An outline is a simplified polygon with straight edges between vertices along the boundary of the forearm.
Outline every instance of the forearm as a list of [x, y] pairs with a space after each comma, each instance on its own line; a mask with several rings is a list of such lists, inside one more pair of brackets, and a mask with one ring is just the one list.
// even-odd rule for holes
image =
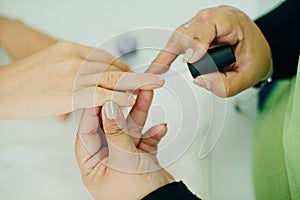
[[20, 21], [9, 19], [4, 17], [0, 17], [0, 46], [7, 51], [7, 52], [11, 57], [13, 61], [18, 60], [33, 54], [52, 45], [57, 42], [57, 40], [38, 31], [28, 27]]
[[298, 26], [298, 19], [300, 18], [300, 14], [299, 9], [300, 9], [298, 0], [288, 0], [269, 13], [259, 18], [255, 22], [261, 30], [266, 38], [271, 48], [273, 63], [274, 70], [273, 75], [273, 80], [285, 78], [289, 78], [296, 75], [299, 55], [299, 44], [300, 38], [298, 37], [300, 34]]

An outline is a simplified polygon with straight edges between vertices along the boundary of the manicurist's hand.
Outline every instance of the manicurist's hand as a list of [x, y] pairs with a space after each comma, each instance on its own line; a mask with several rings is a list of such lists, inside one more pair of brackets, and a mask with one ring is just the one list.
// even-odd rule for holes
[[191, 63], [195, 62], [201, 58], [210, 47], [220, 45], [229, 44], [234, 47], [234, 53], [237, 60], [235, 64], [226, 67], [223, 72], [216, 72], [204, 75], [201, 75], [194, 80], [194, 83], [211, 91], [217, 95], [223, 97], [232, 96], [254, 85], [269, 75], [272, 70], [271, 63], [271, 55], [269, 46], [265, 38], [259, 29], [247, 15], [238, 9], [228, 6], [217, 7], [201, 10], [186, 24], [178, 28], [171, 38], [163, 51], [161, 51], [149, 69], [150, 72], [161, 73], [167, 71], [170, 66], [179, 54], [184, 54], [185, 61]]
[[125, 119], [119, 106], [111, 101], [106, 102], [102, 108], [98, 107], [93, 109], [85, 109], [82, 116], [75, 146], [76, 157], [80, 168], [83, 180], [86, 186], [95, 198], [100, 200], [104, 199], [109, 200], [121, 199], [126, 200], [140, 199], [162, 186], [174, 181], [174, 180], [165, 170], [161, 169], [155, 156], [156, 155], [157, 145], [162, 137], [166, 134], [167, 128], [165, 124], [158, 125], [151, 128], [142, 135], [142, 129], [146, 120], [148, 111], [153, 95], [152, 91], [139, 91], [136, 103], [132, 109], [127, 119]]
[[60, 42], [48, 48], [11, 64], [0, 67], [0, 119], [10, 119], [31, 118], [44, 117], [64, 114], [80, 108], [88, 108], [103, 105], [106, 101], [111, 100], [121, 106], [132, 106], [135, 102], [133, 96], [125, 91], [140, 89], [151, 90], [162, 86], [164, 82], [159, 76], [148, 73], [140, 74], [119, 71], [121, 70], [125, 71], [129, 68], [126, 63], [102, 50], [89, 47], [70, 42]]

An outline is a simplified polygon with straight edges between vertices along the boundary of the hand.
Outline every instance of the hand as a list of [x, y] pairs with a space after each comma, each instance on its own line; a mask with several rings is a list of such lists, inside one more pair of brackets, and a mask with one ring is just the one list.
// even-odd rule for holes
[[232, 96], [252, 86], [269, 75], [272, 70], [271, 63], [271, 53], [268, 43], [259, 29], [247, 15], [241, 11], [235, 8], [227, 6], [221, 6], [219, 7], [206, 9], [199, 11], [197, 15], [190, 20], [190, 25], [187, 29], [183, 26], [178, 28], [171, 38], [163, 51], [161, 51], [150, 67], [149, 71], [155, 73], [162, 73], [166, 71], [179, 54], [185, 53], [184, 60], [190, 63], [193, 63], [200, 59], [211, 46], [229, 44], [234, 46], [234, 53], [236, 57], [236, 63], [225, 68], [223, 72], [216, 72], [200, 76], [195, 79], [194, 83], [211, 91], [217, 95], [223, 97]]
[[[11, 57], [12, 61], [16, 61], [22, 59], [46, 48], [58, 42], [59, 41], [43, 33], [29, 27], [20, 21], [16, 20], [9, 19], [4, 17], [0, 17], [0, 41], [1, 47], [3, 47]], [[69, 114], [64, 114], [59, 116], [60, 120], [65, 120], [69, 118]]]
[[130, 112], [129, 116], [126, 121], [119, 107], [115, 104], [111, 102], [106, 102], [103, 108], [87, 109], [83, 113], [75, 145], [76, 158], [80, 168], [84, 183], [95, 198], [96, 199], [104, 199], [108, 200], [121, 199], [125, 200], [140, 199], [162, 186], [174, 181], [173, 177], [160, 167], [155, 156], [156, 155], [157, 145], [162, 137], [166, 134], [167, 128], [165, 124], [158, 125], [151, 128], [142, 136], [141, 132], [147, 117], [147, 113], [152, 99], [153, 91], [140, 91], [137, 98], [136, 103]]
[[0, 84], [0, 119], [32, 118], [59, 115], [68, 113], [79, 108], [88, 108], [103, 105], [104, 101], [113, 100], [121, 106], [131, 106], [136, 102], [132, 95], [121, 91], [135, 90], [139, 88], [151, 90], [162, 86], [164, 82], [159, 76], [148, 73], [142, 74], [138, 74], [126, 72], [120, 72], [119, 69], [128, 69], [128, 65], [124, 62], [101, 50], [69, 42], [60, 42], [52, 46], [31, 56], [0, 68], [0, 73], [1, 77]]

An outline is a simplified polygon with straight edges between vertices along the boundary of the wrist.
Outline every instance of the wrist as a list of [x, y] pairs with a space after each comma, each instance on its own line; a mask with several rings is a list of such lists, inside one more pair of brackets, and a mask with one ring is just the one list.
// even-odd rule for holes
[[266, 86], [268, 84], [272, 82], [273, 68], [273, 62], [271, 59], [271, 65], [270, 63], [269, 69], [267, 73], [259, 82], [254, 85], [255, 88], [262, 88]]

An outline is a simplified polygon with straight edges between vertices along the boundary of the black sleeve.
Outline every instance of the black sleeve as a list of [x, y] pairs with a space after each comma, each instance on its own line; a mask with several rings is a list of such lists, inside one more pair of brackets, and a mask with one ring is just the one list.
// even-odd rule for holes
[[266, 38], [270, 45], [272, 54], [274, 71], [273, 74], [273, 80], [285, 78], [289, 78], [296, 75], [299, 55], [299, 50], [300, 30], [299, 26], [300, 12], [300, 0], [286, 0], [282, 4], [272, 11], [256, 20], [255, 22], [261, 30]]
[[168, 199], [175, 200], [199, 200], [199, 198], [189, 191], [187, 187], [182, 183], [184, 182], [173, 182], [162, 187], [149, 194], [141, 200], [164, 200]]

